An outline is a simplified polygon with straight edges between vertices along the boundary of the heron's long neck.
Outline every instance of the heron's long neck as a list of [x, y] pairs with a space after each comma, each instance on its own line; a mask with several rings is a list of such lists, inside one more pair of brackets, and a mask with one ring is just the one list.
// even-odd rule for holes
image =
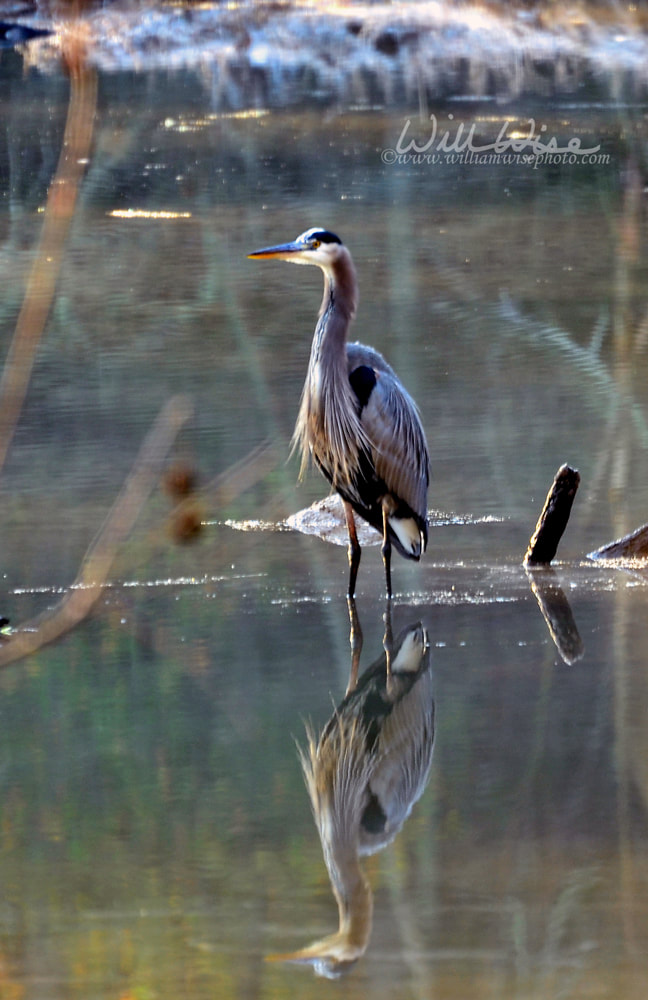
[[324, 271], [324, 293], [312, 345], [311, 364], [323, 366], [328, 372], [337, 370], [343, 372], [346, 378], [346, 354], [345, 349], [348, 328], [354, 316], [357, 302], [357, 285], [355, 271], [350, 255], [345, 250], [328, 271]]
[[317, 461], [329, 470], [325, 473], [332, 482], [341, 470], [349, 478], [348, 464], [353, 460], [362, 435], [351, 397], [352, 391], [348, 379], [346, 349], [347, 331], [355, 312], [357, 293], [355, 271], [348, 251], [343, 247], [337, 260], [324, 271], [324, 294], [311, 349], [310, 361], [293, 438], [293, 448], [299, 448], [302, 456], [300, 476], [304, 473], [312, 449]]

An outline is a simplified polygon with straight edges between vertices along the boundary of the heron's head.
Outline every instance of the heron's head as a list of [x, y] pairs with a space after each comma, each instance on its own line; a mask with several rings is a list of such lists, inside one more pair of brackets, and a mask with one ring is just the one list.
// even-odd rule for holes
[[334, 234], [324, 229], [315, 227], [308, 230], [300, 235], [292, 242], [266, 248], [247, 254], [250, 259], [267, 259], [272, 258], [300, 264], [308, 264], [320, 266], [325, 272], [330, 272], [345, 250], [341, 240]]
[[347, 940], [348, 932], [339, 931], [302, 949], [291, 953], [266, 955], [266, 962], [285, 962], [311, 966], [316, 976], [329, 979], [339, 979], [353, 968], [366, 950], [371, 927], [371, 920], [368, 927], [367, 939], [357, 945]]

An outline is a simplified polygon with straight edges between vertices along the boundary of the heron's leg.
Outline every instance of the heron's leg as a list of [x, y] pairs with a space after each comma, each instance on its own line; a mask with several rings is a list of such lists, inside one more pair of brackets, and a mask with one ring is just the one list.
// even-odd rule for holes
[[343, 501], [345, 516], [349, 537], [348, 556], [350, 569], [348, 593], [348, 597], [353, 598], [355, 593], [355, 588], [358, 569], [360, 563], [361, 551], [361, 547], [358, 541], [353, 510], [352, 506], [348, 502]]
[[351, 666], [348, 684], [345, 694], [346, 696], [355, 689], [357, 682], [359, 662], [363, 644], [363, 635], [356, 607], [355, 600], [353, 597], [347, 597], [350, 626]]
[[390, 694], [390, 690], [392, 683], [392, 651], [393, 647], [392, 624], [391, 614], [392, 612], [392, 600], [388, 597], [386, 601], [385, 613], [384, 617], [385, 629], [383, 640], [383, 647], [385, 651], [386, 663], [386, 685], [387, 693]]
[[383, 523], [383, 540], [381, 549], [385, 570], [387, 596], [390, 600], [392, 596], [391, 575], [391, 542], [389, 537], [388, 514], [386, 506], [383, 505], [382, 511]]

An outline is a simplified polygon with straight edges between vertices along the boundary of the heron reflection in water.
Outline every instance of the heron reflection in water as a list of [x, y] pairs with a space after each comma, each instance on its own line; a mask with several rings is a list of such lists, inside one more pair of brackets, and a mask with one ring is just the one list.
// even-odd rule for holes
[[419, 622], [403, 630], [393, 644], [390, 676], [385, 652], [370, 666], [350, 689], [317, 739], [309, 728], [307, 749], [300, 749], [300, 757], [327, 868], [339, 913], [338, 931], [295, 952], [270, 956], [270, 960], [311, 963], [317, 975], [335, 979], [350, 969], [367, 950], [372, 926], [373, 900], [370, 885], [360, 863], [361, 856], [373, 854], [387, 846], [397, 834], [423, 792], [429, 777], [434, 739], [434, 706], [428, 637]]
[[354, 596], [361, 553], [354, 517], [354, 511], [381, 533], [387, 595], [391, 598], [391, 546], [403, 556], [418, 561], [427, 544], [427, 494], [429, 478], [429, 455], [425, 436], [415, 403], [384, 358], [371, 347], [347, 342], [348, 329], [355, 314], [358, 295], [355, 271], [350, 253], [334, 233], [314, 227], [298, 236], [295, 241], [259, 250], [247, 255], [252, 258], [269, 258], [319, 266], [324, 274], [324, 294], [312, 343], [311, 354], [292, 445], [301, 450], [303, 474], [310, 455], [342, 499], [349, 538], [349, 598]]

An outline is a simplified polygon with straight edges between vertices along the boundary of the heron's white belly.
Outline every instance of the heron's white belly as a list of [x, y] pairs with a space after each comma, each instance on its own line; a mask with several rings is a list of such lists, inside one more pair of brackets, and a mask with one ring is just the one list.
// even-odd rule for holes
[[405, 550], [415, 557], [420, 557], [421, 553], [421, 532], [419, 527], [413, 518], [397, 518], [393, 516], [389, 516], [387, 521]]

